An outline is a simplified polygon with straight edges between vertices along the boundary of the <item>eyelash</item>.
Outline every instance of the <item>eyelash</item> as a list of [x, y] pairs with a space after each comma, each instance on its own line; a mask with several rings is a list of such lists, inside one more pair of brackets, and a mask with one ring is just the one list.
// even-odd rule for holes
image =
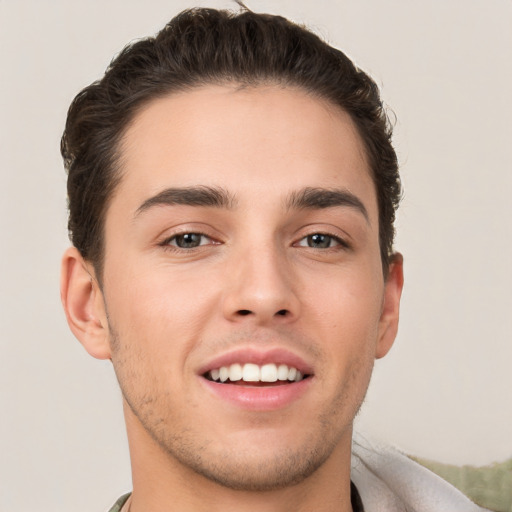
[[[336, 235], [330, 233], [322, 232], [314, 232], [303, 237], [295, 244], [301, 247], [305, 247], [317, 250], [335, 250], [338, 246], [342, 249], [350, 249], [350, 245], [343, 239]], [[315, 237], [316, 236], [320, 236], [329, 238], [331, 242], [334, 241], [337, 245], [321, 248], [323, 247], [310, 247], [306, 245], [299, 245], [300, 242], [305, 241], [307, 242], [309, 238]]]
[[[212, 237], [200, 232], [188, 231], [184, 231], [186, 232], [177, 233], [169, 237], [162, 241], [159, 245], [167, 250], [182, 251], [188, 251], [199, 248], [205, 245], [209, 245], [210, 244], [201, 243], [205, 238], [213, 242], [213, 245], [217, 245], [220, 243], [215, 241]], [[192, 247], [181, 247], [172, 243], [176, 241], [180, 237], [184, 237], [188, 235], [195, 235], [201, 237], [201, 241], [198, 246]]]
[[[159, 245], [163, 247], [165, 250], [180, 251], [184, 251], [188, 252], [206, 245], [219, 245], [221, 242], [216, 241], [211, 237], [204, 233], [191, 231], [185, 231], [187, 232], [177, 233], [163, 240]], [[351, 246], [343, 239], [338, 236], [329, 233], [321, 232], [314, 232], [303, 237], [297, 242], [293, 244], [296, 247], [303, 247], [318, 250], [335, 250], [338, 246], [343, 249], [350, 249]], [[329, 237], [329, 243], [334, 241], [337, 245], [325, 247], [311, 247], [308, 245], [302, 245], [301, 242], [306, 241], [308, 244], [308, 239], [316, 236]], [[173, 243], [180, 237], [190, 236], [200, 236], [201, 238], [199, 245], [192, 247], [180, 247], [176, 244]], [[206, 239], [210, 241], [210, 243], [201, 243]]]

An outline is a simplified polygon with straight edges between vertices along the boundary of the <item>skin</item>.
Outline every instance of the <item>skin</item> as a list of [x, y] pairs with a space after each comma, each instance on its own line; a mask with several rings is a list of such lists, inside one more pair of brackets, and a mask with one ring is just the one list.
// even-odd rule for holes
[[[375, 358], [385, 356], [395, 339], [403, 278], [401, 257], [396, 254], [385, 282], [380, 259], [376, 194], [360, 137], [347, 113], [297, 89], [273, 87], [241, 88], [229, 85], [204, 87], [155, 100], [140, 111], [128, 129], [121, 148], [123, 176], [107, 210], [105, 228], [106, 252], [102, 290], [92, 268], [73, 247], [63, 257], [62, 296], [70, 327], [92, 356], [111, 359], [122, 390], [132, 464], [134, 489], [130, 512], [178, 510], [325, 511], [350, 510], [350, 452], [353, 420], [366, 392]], [[284, 348], [305, 360], [313, 370], [306, 391], [283, 407], [270, 411], [245, 410], [209, 392], [198, 372], [212, 358], [238, 348], [261, 350]], [[225, 190], [230, 203], [219, 206], [162, 203], [154, 198], [166, 189], [203, 186]], [[329, 207], [296, 207], [290, 199], [306, 188], [344, 191], [363, 205], [341, 204]], [[198, 247], [179, 248], [184, 233], [203, 233]], [[314, 234], [324, 234], [322, 247], [315, 243]]]

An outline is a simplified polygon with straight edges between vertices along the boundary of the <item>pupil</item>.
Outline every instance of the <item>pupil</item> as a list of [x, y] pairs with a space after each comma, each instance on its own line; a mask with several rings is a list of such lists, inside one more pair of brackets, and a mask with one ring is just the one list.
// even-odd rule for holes
[[328, 248], [330, 244], [330, 236], [321, 234], [313, 234], [315, 235], [310, 235], [308, 238], [308, 244], [310, 247], [321, 248]]
[[177, 245], [182, 248], [191, 248], [196, 247], [200, 245], [201, 235], [194, 233], [188, 233], [181, 235], [177, 236], [176, 241]]

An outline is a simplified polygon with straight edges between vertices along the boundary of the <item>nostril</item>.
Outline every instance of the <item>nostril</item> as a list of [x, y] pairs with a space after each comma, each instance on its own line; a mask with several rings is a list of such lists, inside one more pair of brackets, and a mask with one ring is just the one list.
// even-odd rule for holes
[[[237, 315], [244, 316], [252, 315], [253, 311], [245, 309], [242, 309], [237, 311]], [[286, 316], [289, 314], [289, 310], [285, 309], [281, 309], [274, 314], [277, 316]]]

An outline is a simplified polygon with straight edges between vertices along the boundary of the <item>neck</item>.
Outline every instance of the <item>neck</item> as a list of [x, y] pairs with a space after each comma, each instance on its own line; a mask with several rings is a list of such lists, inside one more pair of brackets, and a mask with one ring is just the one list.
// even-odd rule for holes
[[226, 487], [203, 476], [174, 458], [152, 438], [125, 404], [125, 412], [132, 465], [133, 491], [131, 499], [130, 512], [170, 512], [174, 511], [187, 512], [288, 512], [292, 510], [299, 512], [315, 510], [315, 512], [348, 512], [352, 510], [350, 500], [350, 478], [351, 430], [336, 446], [326, 461], [309, 476], [298, 483], [282, 488], [265, 491], [236, 490]]

